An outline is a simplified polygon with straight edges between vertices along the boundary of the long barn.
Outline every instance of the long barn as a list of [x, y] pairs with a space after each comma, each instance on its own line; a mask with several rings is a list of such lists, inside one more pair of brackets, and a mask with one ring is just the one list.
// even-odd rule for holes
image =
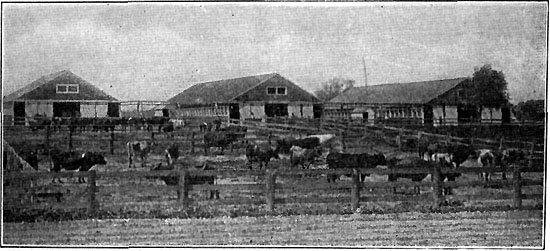
[[50, 118], [55, 117], [119, 117], [120, 113], [120, 102], [100, 89], [68, 70], [58, 72], [44, 76], [16, 91], [4, 97], [3, 101], [4, 123], [8, 125], [13, 124], [27, 124], [36, 115]]
[[195, 84], [169, 100], [169, 106], [177, 116], [208, 117], [219, 117], [235, 119], [262, 119], [273, 117], [319, 118], [322, 114], [322, 106], [316, 97], [277, 73], [258, 75]]
[[510, 121], [510, 109], [507, 103], [482, 106], [471, 105], [467, 100], [472, 94], [471, 81], [467, 78], [450, 79], [407, 83], [385, 84], [351, 88], [328, 102], [325, 106], [325, 116], [335, 118], [362, 118], [370, 123], [385, 122], [402, 122], [437, 126], [442, 125], [457, 125], [461, 123], [479, 122], [490, 123], [505, 123]]

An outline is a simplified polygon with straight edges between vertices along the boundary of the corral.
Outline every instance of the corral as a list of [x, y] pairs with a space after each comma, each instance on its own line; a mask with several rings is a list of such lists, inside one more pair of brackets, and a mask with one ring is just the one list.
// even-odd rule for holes
[[[33, 221], [81, 220], [90, 217], [99, 219], [128, 218], [204, 218], [279, 215], [285, 216], [300, 215], [356, 215], [415, 212], [423, 213], [469, 211], [506, 211], [519, 208], [540, 212], [543, 204], [544, 166], [539, 156], [543, 146], [533, 143], [494, 139], [460, 138], [448, 135], [437, 135], [413, 130], [320, 120], [313, 122], [298, 119], [296, 123], [285, 121], [231, 121], [247, 128], [245, 138], [234, 144], [221, 156], [213, 147], [206, 157], [203, 152], [203, 133], [199, 129], [200, 119], [188, 119], [184, 128], [168, 133], [130, 128], [123, 130], [118, 127], [111, 131], [98, 131], [70, 132], [66, 127], [57, 132], [50, 128], [34, 131], [18, 126], [4, 128], [5, 138], [16, 150], [32, 148], [41, 150], [38, 171], [4, 172], [4, 222]], [[498, 172], [504, 167], [449, 169], [438, 165], [420, 166], [405, 170], [377, 168], [345, 169], [327, 169], [323, 158], [318, 158], [309, 170], [291, 168], [286, 158], [272, 160], [266, 169], [259, 170], [257, 166], [250, 167], [244, 154], [246, 142], [264, 143], [274, 145], [277, 139], [290, 135], [299, 138], [322, 133], [336, 133], [345, 153], [382, 153], [389, 158], [403, 158], [416, 155], [416, 147], [407, 144], [407, 140], [422, 135], [441, 142], [471, 144], [481, 148], [503, 146], [524, 150], [530, 154], [527, 161], [507, 168], [511, 178], [502, 181], [499, 174], [490, 182], [480, 181], [479, 174], [490, 170]], [[49, 173], [50, 165], [47, 153], [54, 149], [99, 152], [105, 156], [108, 164], [95, 166], [90, 173]], [[126, 143], [133, 140], [153, 140], [157, 143], [151, 152], [146, 167], [128, 168]], [[417, 183], [401, 180], [389, 184], [387, 176], [393, 173], [427, 173], [437, 176], [451, 171], [463, 173], [456, 182], [434, 182], [427, 178]], [[150, 171], [160, 164], [165, 166], [164, 151], [171, 143], [178, 143], [181, 158], [176, 161], [176, 170], [162, 171]], [[217, 176], [215, 185], [183, 185], [186, 176], [197, 174]], [[214, 169], [209, 171], [188, 170], [193, 163], [205, 163]], [[159, 177], [173, 177], [183, 182], [176, 186], [167, 186]], [[203, 191], [220, 190], [220, 199], [208, 199]], [[337, 183], [328, 183], [326, 177], [330, 174], [342, 175]], [[440, 192], [443, 186], [453, 187], [453, 194], [443, 196]], [[64, 184], [52, 183], [53, 177], [64, 177]], [[87, 184], [78, 184], [75, 177], [85, 177]], [[370, 174], [363, 183], [358, 180], [359, 174]], [[412, 193], [415, 185], [421, 186], [418, 194]], [[281, 244], [285, 242], [260, 242], [264, 244]], [[378, 246], [378, 242], [363, 242]], [[426, 246], [440, 242], [425, 242]], [[484, 242], [480, 245], [490, 245], [494, 242]], [[205, 244], [203, 241], [188, 244]], [[408, 246], [404, 241], [397, 244]], [[186, 192], [190, 193], [188, 197], [182, 196]], [[399, 191], [393, 194], [394, 186]], [[536, 241], [527, 245], [538, 245]], [[311, 243], [304, 241], [297, 244]]]

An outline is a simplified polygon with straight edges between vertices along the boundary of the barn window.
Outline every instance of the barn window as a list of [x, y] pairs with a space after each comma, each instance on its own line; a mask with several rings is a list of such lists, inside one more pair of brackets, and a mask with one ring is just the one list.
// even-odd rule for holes
[[79, 93], [79, 86], [76, 84], [60, 84], [56, 85], [56, 93], [70, 94], [74, 94]]
[[272, 87], [268, 87], [267, 90], [267, 94], [274, 95], [276, 94], [276, 88]]
[[286, 95], [286, 87], [268, 87], [267, 90], [267, 94], [270, 95]]

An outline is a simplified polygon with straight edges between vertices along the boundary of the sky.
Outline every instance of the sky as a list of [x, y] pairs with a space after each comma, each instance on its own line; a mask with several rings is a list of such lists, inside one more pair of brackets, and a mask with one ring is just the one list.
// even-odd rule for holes
[[474, 68], [488, 64], [505, 75], [512, 103], [546, 97], [548, 6], [546, 2], [514, 3], [494, 2], [464, 3], [272, 3], [130, 3], [123, 4], [110, 3], [2, 3], [2, 84], [4, 96], [45, 75], [64, 70], [69, 70], [120, 100], [146, 100], [165, 101], [196, 83], [268, 73], [277, 72], [310, 92], [320, 89], [323, 82], [335, 77], [355, 80], [357, 86], [365, 85], [364, 62], [367, 73], [367, 85], [402, 83], [473, 76]]

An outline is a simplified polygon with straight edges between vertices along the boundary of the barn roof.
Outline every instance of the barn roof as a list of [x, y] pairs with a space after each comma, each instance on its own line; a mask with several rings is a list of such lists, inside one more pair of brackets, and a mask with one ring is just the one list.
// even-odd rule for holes
[[[6, 96], [4, 96], [4, 101], [26, 100], [47, 99], [57, 99], [80, 100], [103, 100], [116, 101], [116, 98], [109, 95], [99, 88], [90, 83], [68, 70], [64, 70], [59, 72], [53, 73], [42, 77]], [[62, 98], [56, 97], [55, 92], [54, 94], [45, 92], [39, 93], [33, 92], [38, 89], [50, 85], [54, 86], [59, 83], [68, 84], [79, 84], [81, 92], [82, 93], [69, 95], [63, 94]], [[28, 94], [32, 93], [32, 95]]]
[[168, 102], [173, 103], [200, 104], [198, 103], [226, 103], [230, 102], [237, 97], [256, 86], [277, 75], [277, 73], [271, 73], [267, 74], [257, 75], [230, 79], [199, 83], [192, 86], [168, 100]]
[[438, 80], [418, 82], [375, 85], [364, 87], [355, 87], [348, 90], [328, 102], [335, 103], [360, 103], [383, 104], [425, 104], [452, 89], [468, 78], [456, 78], [452, 79]]

